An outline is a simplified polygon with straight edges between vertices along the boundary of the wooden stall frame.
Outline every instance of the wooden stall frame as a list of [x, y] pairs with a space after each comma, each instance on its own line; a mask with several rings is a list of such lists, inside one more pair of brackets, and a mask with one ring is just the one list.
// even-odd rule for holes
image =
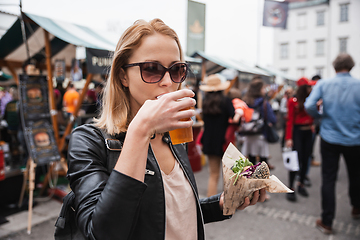
[[31, 235], [31, 230], [33, 203], [33, 194], [35, 187], [35, 172], [36, 164], [32, 158], [28, 158], [27, 165], [25, 170], [23, 173], [24, 177], [23, 178], [23, 184], [22, 188], [18, 205], [19, 209], [21, 207], [26, 189], [28, 188], [29, 193], [28, 208], [28, 220], [27, 233]]
[[228, 88], [227, 89], [226, 88], [224, 92], [226, 95], [233, 86], [236, 82], [238, 78], [238, 75], [234, 77], [230, 82], [230, 84]]
[[55, 103], [53, 85], [52, 67], [51, 64], [51, 50], [49, 37], [49, 33], [44, 29], [45, 44], [46, 60], [47, 69], [48, 77], [48, 88], [50, 104], [50, 112], [54, 131], [54, 135], [56, 142], [59, 147], [59, 133], [57, 121], [57, 114], [58, 114]]

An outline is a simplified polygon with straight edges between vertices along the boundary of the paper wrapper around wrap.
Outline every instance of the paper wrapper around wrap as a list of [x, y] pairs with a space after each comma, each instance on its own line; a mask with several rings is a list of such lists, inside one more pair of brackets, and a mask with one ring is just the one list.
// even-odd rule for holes
[[245, 158], [237, 148], [231, 143], [230, 143], [224, 154], [222, 159], [223, 165], [224, 191], [223, 215], [233, 215], [238, 207], [243, 204], [246, 197], [252, 198], [254, 192], [263, 188], [267, 191], [271, 193], [289, 193], [293, 192], [280, 181], [277, 177], [273, 175], [268, 179], [249, 179], [243, 176], [239, 177], [234, 186], [234, 182], [237, 176], [231, 177], [235, 174], [231, 169], [235, 161], [241, 157]]

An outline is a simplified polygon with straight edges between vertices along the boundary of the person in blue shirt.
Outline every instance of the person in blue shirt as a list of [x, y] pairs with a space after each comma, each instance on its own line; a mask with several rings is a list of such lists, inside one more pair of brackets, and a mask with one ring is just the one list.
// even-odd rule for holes
[[355, 64], [352, 58], [349, 54], [342, 53], [338, 55], [333, 64], [336, 74], [335, 78], [325, 79], [318, 82], [305, 102], [305, 108], [308, 113], [314, 117], [321, 117], [322, 121], [320, 126], [322, 166], [322, 185], [321, 189], [322, 205], [322, 210], [321, 219], [316, 220], [316, 225], [324, 234], [332, 234], [332, 226], [335, 215], [336, 200], [335, 195], [335, 188], [338, 170], [340, 154], [342, 154], [346, 162], [349, 179], [349, 194], [352, 207], [352, 218], [360, 218], [360, 116], [360, 80], [352, 77], [349, 72]]

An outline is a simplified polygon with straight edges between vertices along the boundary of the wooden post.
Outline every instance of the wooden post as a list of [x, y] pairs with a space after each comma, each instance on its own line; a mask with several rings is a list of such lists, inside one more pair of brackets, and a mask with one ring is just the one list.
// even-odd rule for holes
[[28, 159], [27, 163], [26, 168], [23, 173], [23, 183], [21, 192], [19, 200], [18, 207], [21, 208], [24, 196], [26, 190], [27, 182], [29, 174], [30, 164], [30, 159]]
[[19, 85], [19, 80], [15, 70], [11, 64], [9, 62], [5, 61], [4, 61], [7, 67], [10, 71], [17, 85], [18, 87]]
[[65, 144], [65, 140], [66, 136], [70, 134], [73, 127], [73, 123], [74, 123], [79, 111], [87, 92], [88, 88], [93, 76], [91, 73], [87, 75], [87, 77], [86, 82], [82, 90], [80, 97], [73, 114], [72, 115], [64, 133], [60, 141], [60, 143], [59, 150], [61, 154], [61, 151], [64, 150]]
[[33, 201], [33, 193], [35, 186], [35, 169], [36, 165], [32, 159], [30, 159], [30, 165], [29, 182], [29, 196], [28, 213], [28, 224], [27, 233], [30, 234], [31, 232], [32, 213]]
[[27, 162], [26, 170], [24, 172], [24, 177], [23, 184], [19, 201], [18, 205], [19, 209], [22, 206], [23, 198], [28, 184], [29, 195], [28, 210], [28, 224], [27, 233], [30, 234], [31, 232], [32, 213], [33, 201], [33, 192], [35, 188], [35, 172], [36, 164], [33, 160], [32, 158], [29, 158]]
[[224, 91], [224, 92], [226, 95], [233, 86], [234, 85], [238, 78], [238, 76], [235, 77], [235, 78], [231, 80], [229, 87]]
[[45, 44], [46, 60], [47, 69], [48, 75], [48, 86], [50, 105], [50, 111], [54, 132], [54, 136], [56, 141], [59, 147], [59, 135], [57, 119], [57, 111], [55, 103], [53, 87], [53, 80], [51, 64], [51, 49], [49, 37], [49, 33], [44, 29]]
[[276, 92], [273, 92], [275, 93], [271, 96], [270, 100], [274, 99], [279, 92], [281, 91], [284, 86], [285, 85], [280, 85], [277, 90]]

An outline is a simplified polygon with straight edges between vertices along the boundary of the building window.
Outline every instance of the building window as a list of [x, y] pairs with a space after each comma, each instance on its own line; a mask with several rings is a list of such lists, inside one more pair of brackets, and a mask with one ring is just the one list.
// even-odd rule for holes
[[285, 74], [289, 73], [288, 72], [288, 68], [284, 68], [279, 70]]
[[305, 58], [306, 56], [306, 41], [301, 41], [297, 43], [297, 54], [298, 58]]
[[324, 43], [326, 41], [322, 40], [317, 40], [316, 43], [316, 56], [323, 56], [324, 54], [324, 46], [325, 48]]
[[348, 20], [348, 11], [349, 7], [348, 9], [349, 4], [348, 3], [346, 4], [340, 4], [340, 22], [347, 22]]
[[305, 76], [305, 70], [307, 69], [303, 68], [298, 68], [297, 70], [297, 74], [298, 78], [300, 78]]
[[316, 25], [319, 26], [323, 26], [325, 23], [325, 13], [324, 11], [320, 11], [316, 13], [317, 17], [317, 21]]
[[339, 52], [342, 53], [346, 53], [347, 51], [347, 42], [348, 38], [339, 38]]
[[288, 57], [288, 43], [282, 43], [280, 46], [280, 58], [283, 59], [287, 59]]
[[297, 23], [298, 29], [305, 29], [306, 27], [306, 13], [300, 13], [297, 18], [298, 22]]
[[324, 68], [325, 67], [317, 67], [315, 68], [316, 72], [316, 75], [323, 76]]

